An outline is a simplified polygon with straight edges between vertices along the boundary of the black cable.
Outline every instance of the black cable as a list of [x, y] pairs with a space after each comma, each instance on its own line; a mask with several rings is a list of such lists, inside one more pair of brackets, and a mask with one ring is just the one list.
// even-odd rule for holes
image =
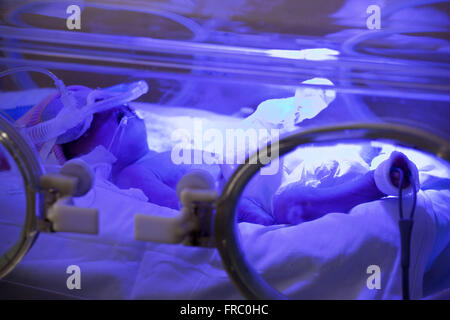
[[404, 218], [403, 212], [402, 195], [403, 184], [405, 176], [404, 171], [400, 168], [395, 167], [390, 170], [398, 172], [400, 176], [398, 188], [399, 186], [399, 214], [400, 216], [399, 225], [401, 241], [401, 254], [402, 276], [402, 292], [404, 300], [410, 300], [409, 283], [409, 273], [411, 241], [412, 230], [414, 221], [413, 221], [416, 204], [417, 197], [416, 192], [416, 186], [414, 181], [411, 181], [411, 175], [409, 171], [406, 175], [406, 177], [409, 181], [412, 187], [413, 195], [413, 202], [411, 212], [409, 218]]
[[400, 219], [403, 219], [403, 214], [402, 201], [402, 194], [404, 175], [403, 170], [399, 168], [394, 167], [392, 170], [393, 171], [397, 171], [399, 174], [400, 175], [398, 187], [399, 187], [399, 213]]

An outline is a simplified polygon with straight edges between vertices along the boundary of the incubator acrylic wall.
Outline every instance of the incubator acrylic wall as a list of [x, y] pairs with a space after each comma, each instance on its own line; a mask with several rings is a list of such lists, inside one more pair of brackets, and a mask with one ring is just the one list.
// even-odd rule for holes
[[[262, 102], [268, 99], [293, 97], [297, 86], [306, 80], [318, 77], [331, 81], [339, 94], [334, 104], [336, 110], [325, 112], [322, 121], [364, 120], [375, 121], [380, 119], [408, 121], [447, 133], [445, 119], [448, 88], [448, 25], [446, 1], [417, 1], [410, 3], [402, 1], [317, 1], [313, 4], [299, 3], [292, 1], [278, 1], [262, 5], [262, 1], [233, 1], [227, 4], [214, 1], [173, 2], [157, 1], [146, 2], [86, 1], [74, 2], [6, 1], [1, 4], [3, 51], [2, 63], [6, 66], [30, 64], [50, 69], [68, 84], [81, 84], [90, 87], [105, 87], [138, 79], [146, 79], [152, 89], [141, 101], [160, 105], [194, 108], [227, 115], [251, 113]], [[48, 87], [49, 83], [33, 74], [14, 76], [14, 82], [2, 80], [4, 89]]]
[[[64, 161], [76, 154], [91, 166], [95, 180], [92, 190], [72, 201], [76, 207], [99, 209], [98, 236], [59, 234], [41, 234], [38, 248], [30, 251], [21, 267], [5, 278], [4, 286], [23, 283], [59, 294], [89, 298], [184, 298], [188, 291], [195, 297], [204, 297], [210, 288], [219, 299], [224, 285], [223, 297], [242, 297], [229, 281], [223, 268], [216, 273], [215, 268], [221, 264], [218, 253], [210, 249], [173, 246], [140, 242], [135, 239], [135, 215], [151, 213], [176, 220], [180, 204], [175, 192], [153, 194], [152, 190], [176, 189], [176, 183], [187, 171], [172, 169], [187, 159], [197, 169], [205, 164], [219, 165], [207, 168], [219, 194], [226, 187], [241, 160], [254, 153], [261, 143], [279, 141], [284, 137], [306, 132], [315, 138], [262, 169], [267, 173], [285, 165], [291, 168], [286, 176], [273, 175], [262, 182], [246, 186], [244, 193], [258, 194], [257, 198], [238, 200], [249, 210], [273, 211], [273, 199], [265, 195], [281, 183], [285, 186], [302, 176], [314, 187], [334, 177], [331, 187], [347, 172], [353, 178], [380, 165], [397, 146], [428, 149], [429, 154], [413, 153], [420, 165], [419, 176], [433, 190], [448, 190], [448, 164], [444, 161], [450, 136], [450, 117], [449, 2], [442, 0], [355, 0], [277, 1], [249, 0], [213, 1], [208, 0], [138, 1], [89, 0], [59, 1], [10, 1], [0, 2], [0, 71], [15, 67], [31, 66], [48, 70], [57, 76], [82, 104], [127, 92], [130, 83], [147, 83], [149, 88], [123, 103], [126, 107], [89, 120], [77, 138], [50, 152], [50, 158], [42, 159], [42, 144], [31, 156], [36, 175], [59, 172]], [[3, 118], [20, 131], [29, 115], [50, 115], [30, 112], [36, 106], [52, 105], [57, 91], [51, 78], [37, 72], [19, 72], [0, 78], [0, 109]], [[403, 125], [438, 138], [422, 143], [399, 133], [384, 139], [361, 130], [351, 142], [352, 129], [335, 134], [347, 147], [330, 138], [333, 133], [320, 133], [317, 139], [315, 129], [330, 126], [344, 126], [348, 123], [379, 125]], [[149, 163], [160, 163], [156, 175], [174, 173], [160, 185], [134, 184], [141, 174], [122, 172], [131, 162], [142, 168]], [[78, 260], [91, 278], [86, 291], [66, 290], [66, 261]], [[0, 149], [0, 174], [16, 174], [21, 181], [21, 160], [14, 159], [11, 149]], [[196, 263], [211, 271], [211, 280], [191, 290], [196, 285], [162, 267], [166, 254], [175, 271], [192, 269], [191, 281], [203, 282]], [[231, 146], [234, 163], [227, 163], [227, 132], [234, 134], [242, 129], [251, 142]], [[296, 297], [306, 298], [297, 289], [309, 281], [300, 277], [277, 288]], [[249, 253], [269, 271], [279, 265], [274, 256], [262, 260], [265, 244]], [[54, 264], [39, 271], [36, 280], [28, 276], [40, 258]], [[242, 239], [247, 244], [258, 240], [258, 228], [244, 224], [240, 226], [255, 237]], [[449, 204], [446, 195], [428, 206], [445, 211]], [[256, 224], [272, 230], [278, 229], [262, 214]], [[140, 264], [162, 277], [167, 273], [176, 280], [157, 279], [141, 269]], [[383, 298], [367, 290], [349, 298]], [[277, 274], [269, 272], [267, 280], [276, 286]], [[61, 242], [59, 252], [52, 244], [53, 238]], [[436, 165], [425, 174], [427, 161]], [[287, 247], [278, 258], [289, 258]], [[92, 146], [90, 136], [103, 142]], [[144, 134], [132, 137], [130, 128]], [[148, 289], [154, 283], [165, 290]], [[78, 243], [90, 244], [84, 252]], [[314, 291], [311, 296], [320, 298], [320, 291]], [[294, 223], [286, 218], [279, 223]], [[186, 147], [190, 153], [178, 152]], [[446, 252], [445, 247], [433, 252]], [[48, 281], [50, 274], [59, 275]]]

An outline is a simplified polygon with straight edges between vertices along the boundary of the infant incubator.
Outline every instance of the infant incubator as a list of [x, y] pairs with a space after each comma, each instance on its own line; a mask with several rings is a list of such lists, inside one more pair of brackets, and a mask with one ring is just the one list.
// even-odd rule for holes
[[0, 257], [0, 298], [141, 299], [448, 299], [450, 295], [450, 185], [449, 2], [441, 0], [340, 1], [248, 0], [216, 1], [205, 0], [143, 1], [34, 1], [3, 1], [0, 5]]

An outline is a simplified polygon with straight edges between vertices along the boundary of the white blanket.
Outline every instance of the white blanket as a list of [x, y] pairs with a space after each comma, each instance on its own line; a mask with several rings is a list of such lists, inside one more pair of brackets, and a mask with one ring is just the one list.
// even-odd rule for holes
[[[0, 282], [0, 296], [8, 298], [8, 292], [1, 290], [5, 285], [20, 284], [15, 295], [24, 296], [32, 287], [63, 295], [94, 299], [221, 299], [242, 298], [241, 294], [234, 288], [223, 267], [217, 250], [182, 246], [138, 242], [133, 239], [135, 213], [167, 215], [175, 215], [175, 211], [146, 202], [143, 193], [138, 190], [120, 190], [106, 180], [98, 179], [94, 188], [84, 197], [77, 200], [77, 205], [100, 208], [100, 233], [97, 237], [72, 234], [41, 234], [33, 248], [13, 272]], [[356, 206], [349, 214], [332, 213], [313, 221], [294, 226], [275, 225], [266, 227], [247, 223], [240, 223], [242, 244], [247, 257], [254, 267], [269, 283], [293, 298], [322, 299], [401, 299], [401, 270], [399, 264], [398, 204], [396, 199], [385, 199]], [[420, 191], [413, 237], [411, 268], [411, 297], [419, 298], [450, 286], [449, 265], [450, 195], [448, 190], [433, 190]], [[448, 170], [440, 162], [428, 160], [422, 163], [416, 162], [422, 174], [439, 181], [449, 177]], [[70, 275], [65, 272], [69, 265], [78, 265], [81, 271], [81, 290], [68, 290], [66, 283]], [[368, 281], [373, 284], [367, 269], [374, 265], [380, 268], [380, 289], [369, 289]], [[46, 291], [40, 291], [39, 296], [46, 297]], [[322, 175], [330, 180], [330, 173]], [[311, 176], [311, 171], [302, 171]], [[353, 167], [360, 168], [359, 162]]]

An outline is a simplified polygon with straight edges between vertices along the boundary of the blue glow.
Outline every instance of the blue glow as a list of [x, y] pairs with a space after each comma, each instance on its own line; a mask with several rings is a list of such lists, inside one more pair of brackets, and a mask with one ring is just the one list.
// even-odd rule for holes
[[[68, 294], [89, 298], [209, 298], [236, 298], [232, 283], [226, 278], [219, 255], [211, 249], [138, 242], [135, 237], [135, 213], [173, 217], [179, 213], [180, 203], [176, 188], [181, 176], [199, 167], [210, 172], [219, 190], [228, 180], [236, 166], [205, 162], [204, 153], [243, 154], [237, 143], [227, 151], [226, 129], [277, 128], [283, 135], [295, 131], [350, 122], [377, 122], [400, 123], [425, 129], [448, 141], [450, 137], [448, 11], [440, 4], [445, 0], [327, 0], [314, 2], [287, 0], [278, 0], [258, 6], [260, 0], [232, 0], [233, 5], [215, 2], [177, 0], [145, 2], [97, 3], [74, 0], [69, 4], [79, 4], [83, 9], [81, 31], [66, 31], [66, 4], [39, 0], [21, 5], [7, 0], [0, 15], [0, 33], [3, 39], [0, 61], [2, 68], [26, 65], [46, 67], [71, 85], [106, 88], [107, 93], [128, 91], [126, 84], [144, 78], [150, 86], [138, 101], [94, 116], [89, 130], [70, 144], [58, 141], [66, 158], [82, 156], [94, 168], [96, 183], [90, 194], [74, 199], [76, 206], [100, 209], [100, 234], [96, 237], [81, 235], [43, 234], [24, 260], [10, 276], [11, 282], [67, 294], [64, 275], [68, 264], [79, 265], [83, 273], [83, 289]], [[429, 275], [416, 277], [424, 282], [423, 291], [430, 293], [439, 286], [449, 288], [450, 226], [449, 164], [436, 157], [381, 142], [360, 143], [350, 140], [348, 144], [323, 145], [319, 142], [295, 150], [281, 158], [279, 174], [267, 177], [257, 174], [246, 186], [236, 207], [243, 248], [250, 262], [279, 288], [288, 288], [292, 297], [309, 298], [307, 289], [313, 289], [322, 298], [356, 298], [391, 297], [383, 291], [364, 291], [366, 278], [358, 279], [365, 270], [347, 272], [352, 268], [378, 263], [378, 253], [383, 264], [383, 283], [398, 283], [397, 207], [388, 208], [395, 198], [385, 200], [370, 175], [394, 150], [404, 152], [420, 170], [421, 196], [426, 195], [436, 229], [427, 269], [436, 262], [442, 270], [442, 277], [431, 284]], [[36, 75], [20, 74], [1, 82], [0, 107], [16, 120], [54, 91]], [[15, 184], [4, 178], [15, 167], [5, 148], [0, 153], [0, 221], [11, 217], [9, 207], [27, 203]], [[191, 164], [175, 164], [171, 152], [184, 136], [193, 156]], [[381, 30], [367, 30], [368, 4], [381, 6]], [[331, 286], [339, 287], [343, 279], [339, 274], [346, 274], [346, 290], [328, 290]], [[0, 298], [10, 295], [0, 280]], [[49, 161], [47, 171], [60, 168]], [[178, 141], [173, 133], [186, 132]], [[421, 206], [419, 215], [429, 209]]]
[[265, 51], [271, 56], [282, 58], [302, 60], [316, 61], [333, 60], [337, 60], [337, 57], [340, 53], [336, 50], [325, 48], [313, 48], [315, 49], [291, 50], [287, 50], [273, 49]]

